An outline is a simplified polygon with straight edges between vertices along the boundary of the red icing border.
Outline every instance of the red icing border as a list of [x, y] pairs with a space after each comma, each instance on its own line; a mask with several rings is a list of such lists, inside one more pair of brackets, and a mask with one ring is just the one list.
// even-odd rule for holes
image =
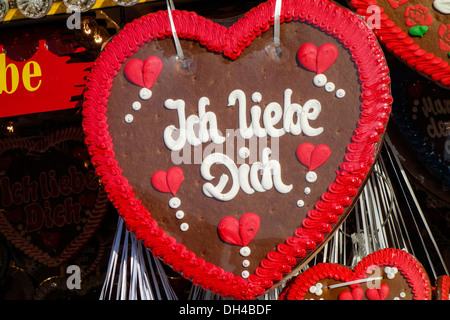
[[450, 300], [450, 276], [445, 275], [440, 277], [437, 279], [442, 281], [441, 282], [439, 286], [436, 283], [436, 288], [433, 289], [436, 291], [440, 290], [440, 297], [437, 297], [438, 300]]
[[[380, 18], [380, 27], [373, 30], [378, 38], [386, 47], [392, 53], [404, 61], [411, 67], [431, 78], [433, 80], [447, 87], [450, 87], [450, 67], [449, 63], [431, 53], [424, 50], [419, 45], [415, 44], [413, 39], [392, 21], [386, 14], [381, 11]], [[368, 19], [372, 16], [373, 11], [368, 9], [368, 7], [378, 5], [376, 0], [351, 0], [350, 5], [355, 9], [356, 13]]]
[[[404, 251], [399, 249], [387, 248], [375, 252], [362, 259], [352, 270], [347, 267], [339, 265], [327, 263], [320, 263], [308, 269], [300, 275], [295, 278], [284, 290], [280, 296], [280, 300], [303, 300], [310, 287], [323, 279], [334, 279], [342, 281], [351, 281], [357, 279], [362, 279], [366, 277], [366, 272], [370, 266], [377, 266], [381, 267], [385, 266], [396, 267], [411, 286], [414, 300], [430, 300], [432, 296], [432, 291], [429, 278], [422, 266], [413, 256]], [[358, 284], [349, 286], [353, 288], [359, 286]]]
[[[228, 297], [239, 299], [252, 299], [263, 294], [285, 275], [292, 271], [297, 259], [305, 258], [308, 250], [313, 250], [326, 236], [352, 201], [374, 162], [377, 144], [380, 140], [380, 134], [384, 133], [391, 109], [390, 83], [389, 72], [382, 52], [373, 33], [357, 15], [326, 0], [302, 0], [298, 1], [283, 1], [280, 19], [281, 23], [295, 20], [311, 24], [337, 39], [348, 49], [358, 69], [362, 90], [361, 117], [348, 148], [348, 152], [335, 181], [303, 222], [303, 226], [297, 229], [294, 235], [278, 246], [276, 251], [269, 252], [255, 272], [246, 279], [228, 272], [198, 257], [163, 231], [140, 201], [135, 199], [132, 188], [121, 174], [122, 171], [114, 157], [113, 143], [108, 131], [106, 106], [113, 79], [129, 57], [147, 42], [172, 36], [167, 12], [161, 11], [144, 16], [126, 25], [106, 46], [94, 64], [88, 81], [83, 111], [83, 126], [92, 160], [110, 198], [130, 230], [158, 257], [195, 284]], [[175, 27], [180, 38], [195, 40], [211, 51], [221, 53], [232, 59], [237, 58], [253, 39], [270, 28], [274, 20], [275, 0], [270, 0], [248, 12], [244, 17], [227, 29], [192, 12], [172, 11]]]

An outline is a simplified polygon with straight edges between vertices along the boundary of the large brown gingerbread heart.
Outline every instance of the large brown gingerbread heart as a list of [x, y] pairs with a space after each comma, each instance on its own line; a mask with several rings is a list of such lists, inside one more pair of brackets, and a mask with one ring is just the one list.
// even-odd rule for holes
[[275, 21], [276, 1], [270, 1], [255, 8], [228, 28], [190, 12], [172, 11], [173, 25], [180, 40], [182, 55], [176, 50], [168, 12], [163, 11], [145, 16], [129, 24], [107, 44], [94, 66], [88, 82], [83, 112], [87, 145], [110, 198], [127, 225], [152, 253], [196, 284], [228, 297], [250, 300], [273, 288], [313, 257], [346, 217], [361, 189], [378, 153], [390, 110], [391, 101], [388, 70], [375, 37], [362, 20], [348, 10], [324, 0], [282, 1], [280, 16], [280, 46], [276, 45], [276, 33], [272, 27]]
[[84, 134], [82, 128], [68, 127], [51, 133], [42, 137], [19, 137], [0, 141], [0, 189], [1, 199], [0, 232], [17, 248], [28, 256], [49, 267], [58, 267], [76, 255], [79, 251], [95, 234], [107, 212], [109, 202], [106, 194], [100, 185], [98, 177], [89, 162], [89, 155], [84, 144]]
[[352, 269], [344, 266], [328, 263], [320, 263], [309, 268], [304, 272], [292, 279], [290, 283], [284, 289], [279, 300], [431, 300], [432, 291], [429, 278], [424, 268], [416, 258], [404, 251], [399, 249], [387, 248], [372, 253], [364, 258]]

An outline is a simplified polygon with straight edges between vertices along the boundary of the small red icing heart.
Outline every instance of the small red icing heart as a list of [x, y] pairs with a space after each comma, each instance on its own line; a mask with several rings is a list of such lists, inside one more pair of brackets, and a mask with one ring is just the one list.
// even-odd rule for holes
[[218, 231], [219, 235], [222, 240], [231, 244], [243, 246], [247, 246], [253, 239], [257, 233], [259, 229], [260, 225], [260, 217], [256, 214], [249, 212], [241, 216], [239, 220], [233, 217], [229, 216], [223, 218], [219, 223], [218, 227]]
[[369, 300], [385, 300], [388, 295], [390, 290], [388, 285], [384, 284], [382, 284], [381, 283], [380, 288], [370, 288], [366, 290], [366, 295]]
[[151, 183], [155, 189], [161, 192], [167, 193], [171, 193], [175, 196], [180, 186], [184, 179], [183, 170], [177, 167], [172, 167], [167, 171], [159, 170], [154, 173], [151, 178]]
[[329, 43], [325, 43], [320, 46], [317, 51], [317, 55], [316, 62], [317, 66], [316, 70], [317, 74], [321, 74], [325, 72], [335, 61], [336, 60], [338, 55], [338, 51], [337, 47], [333, 44]]
[[131, 82], [139, 86], [144, 87], [149, 89], [153, 86], [161, 71], [163, 66], [160, 58], [153, 56], [147, 58], [143, 61], [139, 59], [133, 59], [128, 62], [125, 66], [124, 71], [126, 78]]
[[317, 71], [317, 65], [316, 61], [318, 48], [313, 44], [311, 43], [306, 43], [301, 46], [297, 52], [297, 59], [300, 64], [306, 69], [315, 72]]
[[331, 149], [326, 145], [322, 144], [315, 146], [310, 143], [303, 143], [297, 147], [296, 153], [298, 160], [303, 164], [308, 167], [309, 171], [312, 171], [319, 167], [327, 161], [331, 154]]
[[364, 290], [360, 287], [356, 287], [351, 290], [353, 291], [342, 291], [339, 296], [338, 299], [341, 300], [362, 300], [364, 296]]

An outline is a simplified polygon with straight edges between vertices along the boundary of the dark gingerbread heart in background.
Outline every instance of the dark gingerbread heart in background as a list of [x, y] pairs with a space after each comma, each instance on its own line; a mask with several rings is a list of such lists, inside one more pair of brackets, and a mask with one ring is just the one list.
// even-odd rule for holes
[[358, 262], [353, 270], [345, 266], [328, 263], [320, 263], [311, 267], [291, 280], [281, 294], [280, 300], [400, 300], [430, 300], [432, 296], [432, 290], [429, 278], [424, 268], [416, 258], [405, 251], [397, 249], [388, 248], [371, 253]]
[[372, 27], [374, 32], [385, 48], [417, 72], [428, 77], [441, 86], [450, 89], [450, 39], [448, 35], [450, 30], [450, 12], [448, 8], [448, 2], [436, 0], [378, 0], [374, 1], [350, 0], [349, 4], [359, 15], [363, 16]]
[[[317, 253], [321, 246], [345, 219], [374, 162], [390, 111], [389, 77], [382, 53], [369, 29], [356, 15], [327, 1], [283, 1], [281, 12], [281, 41], [283, 56], [275, 56], [270, 49], [273, 41], [272, 29], [275, 0], [256, 7], [228, 29], [190, 12], [173, 11], [174, 24], [187, 58], [188, 68], [183, 69], [177, 59], [167, 12], [160, 12], [143, 17], [127, 25], [106, 47], [96, 62], [88, 81], [83, 112], [86, 141], [94, 164], [110, 198], [127, 225], [152, 253], [196, 284], [226, 296], [241, 299], [253, 299], [277, 285]], [[217, 158], [208, 165], [206, 156], [196, 163], [194, 154], [185, 154], [197, 150], [208, 156], [224, 143], [210, 136], [197, 147], [175, 144], [180, 135], [165, 135], [164, 131], [179, 125], [181, 98], [185, 108], [185, 118], [213, 111], [219, 132], [225, 133], [228, 128], [242, 136], [246, 132], [239, 132], [239, 106], [243, 106], [243, 95], [250, 109], [250, 101], [264, 110], [269, 106], [298, 103], [305, 107], [319, 101], [322, 107], [320, 115], [309, 119], [311, 129], [323, 128], [323, 134], [307, 128], [304, 123], [302, 134], [284, 134], [279, 141], [271, 134], [267, 134], [268, 149], [263, 149], [260, 138], [257, 159], [247, 164], [268, 161], [269, 151], [278, 150], [280, 171], [276, 171], [276, 162], [270, 162], [283, 183], [275, 184], [272, 175], [257, 188], [254, 183], [245, 193], [242, 181], [238, 190], [228, 189], [236, 177], [222, 181], [227, 189], [218, 187], [218, 177], [230, 174]], [[317, 74], [306, 67], [296, 56], [304, 43], [316, 45], [316, 72], [320, 47], [335, 46], [338, 57], [323, 69], [333, 87], [313, 83]], [[147, 72], [141, 66], [133, 71], [133, 82], [124, 73], [125, 66], [132, 61], [145, 61], [150, 56], [159, 58], [163, 66], [153, 86], [143, 91], [134, 75]], [[297, 150], [305, 142], [320, 150], [320, 165], [310, 171], [311, 160], [298, 160]], [[244, 148], [234, 148], [232, 163], [249, 156]], [[308, 182], [305, 177], [312, 170], [318, 175], [316, 180]], [[245, 264], [247, 254], [255, 263]], [[315, 56], [308, 51], [310, 61]], [[251, 156], [255, 150], [249, 148]]]
[[0, 142], [0, 186], [2, 210], [0, 217], [0, 231], [13, 246], [42, 264], [51, 267], [57, 267], [74, 257], [79, 251], [94, 235], [106, 215], [108, 202], [107, 195], [100, 186], [98, 177], [89, 162], [89, 155], [84, 144], [84, 135], [81, 128], [65, 128], [40, 138], [18, 138]]

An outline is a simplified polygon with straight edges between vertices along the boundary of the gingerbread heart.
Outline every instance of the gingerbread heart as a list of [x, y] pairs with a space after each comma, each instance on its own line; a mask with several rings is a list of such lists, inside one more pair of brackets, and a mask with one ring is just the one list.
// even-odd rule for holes
[[350, 0], [350, 5], [355, 11], [366, 19], [379, 39], [389, 51], [417, 72], [428, 77], [442, 86], [450, 89], [450, 40], [446, 35], [450, 27], [450, 18], [448, 5], [441, 1], [429, 0], [380, 0], [369, 2], [362, 0]]
[[416, 258], [405, 251], [391, 248], [387, 248], [375, 252], [362, 259], [352, 270], [345, 266], [327, 263], [320, 263], [311, 267], [291, 280], [283, 290], [279, 300], [407, 300], [430, 300], [432, 291], [429, 278], [424, 268]]
[[17, 138], [0, 141], [0, 158], [13, 159], [3, 167], [0, 179], [0, 188], [2, 212], [7, 214], [0, 214], [0, 232], [19, 250], [40, 263], [50, 267], [58, 267], [75, 256], [79, 251], [92, 237], [100, 226], [108, 210], [108, 200], [106, 192], [101, 188], [93, 167], [87, 161], [89, 157], [85, 149], [83, 132], [81, 128], [66, 128], [39, 138]]
[[[272, 28], [276, 2], [271, 0], [255, 8], [228, 28], [190, 12], [172, 11], [173, 23], [187, 59], [180, 61], [174, 46], [169, 15], [163, 11], [145, 16], [129, 24], [107, 44], [90, 75], [83, 110], [83, 125], [89, 150], [110, 198], [127, 225], [153, 254], [195, 283], [227, 297], [252, 300], [270, 290], [307, 258], [316, 254], [320, 245], [345, 219], [377, 156], [390, 111], [391, 101], [388, 72], [379, 47], [367, 26], [351, 12], [327, 1], [283, 1], [280, 18], [281, 56], [274, 50]], [[149, 56], [160, 58], [163, 67], [150, 91], [130, 81], [123, 70], [135, 59], [143, 61]], [[337, 58], [319, 75], [302, 67], [295, 54], [307, 42], [319, 48], [336, 47]], [[331, 151], [312, 172], [298, 161], [295, 150], [304, 143], [328, 146]], [[176, 195], [170, 193], [163, 171], [176, 166], [182, 171], [184, 180]]]
[[445, 275], [440, 277], [436, 280], [436, 284], [433, 293], [435, 299], [438, 300], [450, 300], [450, 277]]

